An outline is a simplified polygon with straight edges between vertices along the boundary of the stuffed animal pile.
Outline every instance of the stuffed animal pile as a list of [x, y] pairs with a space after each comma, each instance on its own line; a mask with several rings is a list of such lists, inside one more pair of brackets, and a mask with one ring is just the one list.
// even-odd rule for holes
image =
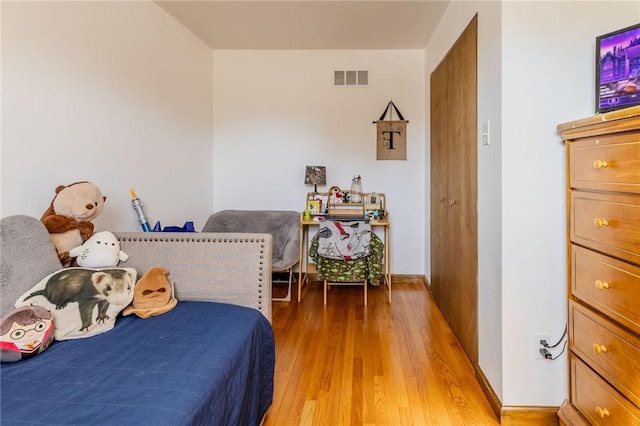
[[83, 181], [57, 187], [55, 196], [41, 218], [51, 237], [63, 268], [50, 274], [19, 298], [15, 309], [0, 319], [0, 362], [16, 362], [36, 355], [47, 349], [54, 339], [61, 340], [93, 336], [108, 331], [114, 327], [116, 317], [126, 307], [124, 315], [135, 314], [142, 318], [163, 314], [177, 305], [173, 284], [167, 277], [169, 271], [160, 267], [152, 268], [136, 284], [137, 272], [135, 268], [117, 268], [119, 261], [126, 261], [129, 257], [120, 247], [120, 243], [114, 234], [108, 231], [94, 232], [93, 220], [101, 214], [106, 198], [92, 182]]

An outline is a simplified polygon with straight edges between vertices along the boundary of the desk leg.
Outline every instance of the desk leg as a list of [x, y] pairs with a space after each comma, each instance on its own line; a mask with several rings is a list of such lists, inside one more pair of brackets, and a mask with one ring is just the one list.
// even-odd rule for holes
[[388, 224], [385, 228], [385, 279], [388, 289], [388, 302], [391, 303], [391, 292], [392, 288], [391, 271], [391, 261], [390, 252], [391, 254], [390, 245], [390, 227]]

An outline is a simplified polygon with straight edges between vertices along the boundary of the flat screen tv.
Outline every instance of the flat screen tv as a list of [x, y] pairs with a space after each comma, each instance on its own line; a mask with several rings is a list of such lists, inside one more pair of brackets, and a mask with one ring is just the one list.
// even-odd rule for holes
[[598, 36], [596, 40], [596, 113], [602, 113], [640, 104], [640, 23], [604, 35]]

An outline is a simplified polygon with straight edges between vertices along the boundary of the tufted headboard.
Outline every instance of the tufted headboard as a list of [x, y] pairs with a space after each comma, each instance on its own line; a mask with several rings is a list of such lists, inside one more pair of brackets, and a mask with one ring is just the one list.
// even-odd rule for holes
[[170, 279], [175, 284], [177, 300], [215, 301], [251, 307], [259, 310], [271, 321], [271, 273], [272, 239], [269, 234], [261, 234], [171, 233], [115, 233], [121, 244], [121, 248], [130, 258], [119, 265], [135, 268], [140, 276], [153, 267], [160, 266], [167, 268], [170, 272]]

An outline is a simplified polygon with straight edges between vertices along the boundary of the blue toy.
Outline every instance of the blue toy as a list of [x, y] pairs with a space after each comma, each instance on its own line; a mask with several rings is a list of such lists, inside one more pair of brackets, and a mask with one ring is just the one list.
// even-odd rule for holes
[[178, 226], [169, 226], [162, 228], [160, 221], [157, 221], [154, 227], [153, 226], [152, 232], [195, 232], [194, 223], [191, 221], [187, 221], [182, 227]]

